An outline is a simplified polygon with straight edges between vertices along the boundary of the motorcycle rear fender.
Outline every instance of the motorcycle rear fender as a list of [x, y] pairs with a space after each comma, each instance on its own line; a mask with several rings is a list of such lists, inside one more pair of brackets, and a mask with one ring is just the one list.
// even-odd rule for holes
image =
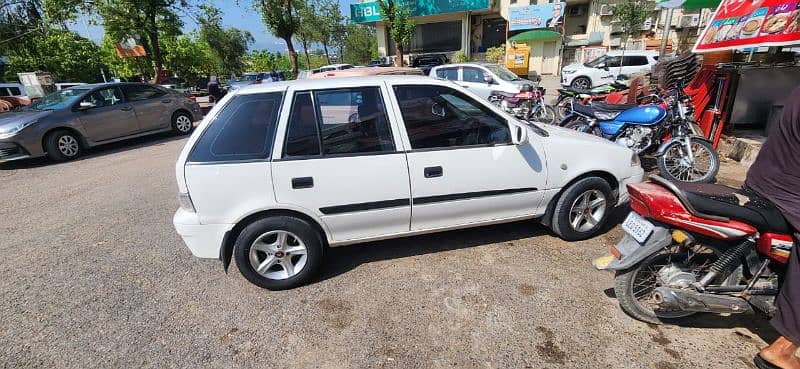
[[[659, 157], [657, 156], [662, 156], [666, 153], [667, 147], [676, 141], [683, 139], [683, 137], [672, 137], [667, 141], [661, 144], [658, 149], [654, 156]], [[712, 141], [703, 136], [695, 135], [688, 136], [693, 139], [697, 139], [711, 143]]]
[[611, 261], [605, 265], [599, 265], [597, 259], [594, 266], [599, 270], [603, 270], [616, 271], [629, 269], [642, 261], [651, 255], [668, 246], [672, 243], [672, 236], [670, 230], [656, 223], [653, 233], [649, 237], [644, 244], [641, 244], [628, 234], [626, 233], [622, 239], [614, 246], [620, 255], [619, 259], [612, 254], [608, 254], [606, 258], [610, 257]]

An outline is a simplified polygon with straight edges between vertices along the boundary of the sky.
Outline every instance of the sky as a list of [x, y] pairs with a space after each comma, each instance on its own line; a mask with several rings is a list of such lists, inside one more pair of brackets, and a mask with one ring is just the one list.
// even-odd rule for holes
[[[209, 0], [224, 13], [222, 18], [224, 26], [237, 28], [248, 31], [252, 34], [255, 41], [250, 46], [250, 50], [257, 50], [266, 49], [272, 51], [285, 51], [285, 45], [283, 41], [271, 35], [261, 21], [261, 16], [253, 8], [251, 2], [247, 0], [239, 1], [227, 0]], [[103, 26], [92, 26], [85, 16], [70, 26], [71, 29], [99, 44], [103, 37]], [[184, 25], [184, 32], [190, 31], [198, 27], [196, 23], [188, 14], [182, 14]], [[358, 1], [356, 0], [339, 0], [343, 16], [350, 17], [349, 5]], [[295, 48], [299, 50], [301, 46], [295, 43]]]

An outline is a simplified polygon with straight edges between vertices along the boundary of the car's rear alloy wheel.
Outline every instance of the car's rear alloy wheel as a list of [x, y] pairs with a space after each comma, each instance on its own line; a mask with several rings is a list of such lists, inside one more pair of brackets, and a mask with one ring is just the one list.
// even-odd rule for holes
[[79, 156], [82, 150], [81, 143], [78, 137], [72, 132], [64, 130], [60, 130], [48, 134], [45, 139], [45, 147], [48, 157], [56, 161], [64, 161], [73, 159]]
[[191, 132], [193, 125], [191, 118], [185, 113], [177, 113], [174, 119], [173, 126], [174, 130], [180, 134], [187, 134]]
[[303, 270], [307, 261], [307, 250], [301, 239], [297, 236], [290, 232], [281, 230], [276, 230], [264, 233], [254, 241], [250, 248], [249, 257], [251, 266], [255, 269], [257, 273], [269, 279], [280, 280], [292, 277]]
[[322, 235], [310, 224], [306, 221], [298, 218], [287, 216], [270, 216], [253, 222], [246, 226], [238, 235], [234, 248], [234, 255], [238, 269], [247, 280], [254, 284], [266, 289], [277, 290], [293, 288], [306, 283], [317, 273], [320, 268], [323, 255], [323, 246]]
[[586, 77], [577, 77], [572, 81], [571, 86], [572, 88], [579, 89], [587, 89], [591, 88], [592, 83], [590, 79]]

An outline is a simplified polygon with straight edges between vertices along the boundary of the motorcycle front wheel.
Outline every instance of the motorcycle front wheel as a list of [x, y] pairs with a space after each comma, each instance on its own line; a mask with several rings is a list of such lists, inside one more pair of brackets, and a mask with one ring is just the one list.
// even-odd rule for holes
[[[665, 279], [683, 278], [690, 273], [694, 276], [690, 282], [698, 281], [706, 274], [713, 263], [722, 255], [722, 251], [714, 246], [696, 244], [689, 248], [674, 244], [648, 257], [630, 269], [616, 272], [614, 283], [614, 291], [619, 304], [622, 310], [633, 318], [647, 323], [662, 324], [671, 319], [677, 319], [692, 316], [696, 313], [677, 310], [666, 310], [659, 308], [653, 298], [652, 294], [656, 287], [668, 286], [662, 282]], [[713, 283], [727, 286], [738, 285], [741, 279], [741, 266], [726, 276], [720, 276]]]
[[671, 181], [703, 183], [711, 183], [715, 178], [719, 170], [720, 164], [720, 160], [717, 152], [709, 142], [698, 138], [691, 138], [690, 144], [691, 150], [689, 153], [685, 144], [682, 140], [676, 141], [670, 144], [666, 149], [663, 155], [657, 157], [657, 162], [661, 176]]
[[602, 133], [598, 127], [593, 127], [585, 120], [581, 118], [575, 118], [565, 123], [563, 127], [569, 129], [576, 130], [576, 131], [594, 135], [599, 137], [603, 137]]

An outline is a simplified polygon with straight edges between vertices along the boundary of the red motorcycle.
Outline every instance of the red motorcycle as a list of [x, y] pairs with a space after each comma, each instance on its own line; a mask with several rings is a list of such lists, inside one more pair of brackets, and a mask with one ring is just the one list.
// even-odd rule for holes
[[770, 315], [775, 311], [774, 303], [780, 288], [793, 245], [792, 230], [778, 208], [768, 200], [746, 189], [737, 189], [714, 184], [683, 183], [676, 184], [654, 175], [650, 182], [628, 185], [632, 211], [622, 224], [625, 234], [621, 241], [610, 248], [610, 254], [593, 261], [597, 269], [615, 271], [615, 293], [621, 308], [632, 317], [645, 322], [658, 324], [697, 313], [742, 313], [754, 310]]
[[545, 89], [542, 87], [534, 87], [528, 84], [524, 84], [518, 93], [511, 93], [500, 91], [492, 91], [489, 97], [489, 101], [515, 117], [527, 121], [534, 121], [549, 124], [554, 124], [556, 117], [553, 107], [546, 105], [544, 102]]

